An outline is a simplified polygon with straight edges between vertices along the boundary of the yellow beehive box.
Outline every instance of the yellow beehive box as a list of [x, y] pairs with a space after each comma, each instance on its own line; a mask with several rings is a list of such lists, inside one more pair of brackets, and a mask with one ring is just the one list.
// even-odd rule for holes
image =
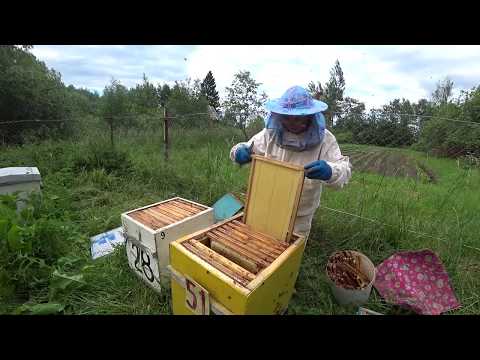
[[256, 231], [241, 221], [242, 213], [232, 218], [208, 228], [182, 238], [170, 244], [173, 314], [282, 314], [288, 306], [298, 274], [306, 239], [293, 233], [291, 243], [281, 242], [266, 234]]
[[169, 243], [191, 233], [205, 228], [214, 224], [214, 217], [213, 208], [179, 197], [176, 197], [126, 212], [121, 215], [123, 230], [126, 237], [126, 249], [129, 266], [137, 275], [157, 292], [161, 292], [161, 284], [170, 280], [168, 267], [169, 263]]
[[298, 274], [305, 245], [305, 238], [292, 232], [304, 179], [304, 172], [302, 167], [254, 156], [250, 175], [245, 212], [175, 241], [170, 244], [170, 266], [172, 277], [172, 301], [174, 314], [281, 314], [287, 309]]

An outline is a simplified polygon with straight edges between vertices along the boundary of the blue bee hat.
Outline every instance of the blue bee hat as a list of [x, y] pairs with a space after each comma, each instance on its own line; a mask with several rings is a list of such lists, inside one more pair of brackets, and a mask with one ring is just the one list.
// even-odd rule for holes
[[[309, 94], [307, 90], [299, 86], [293, 86], [284, 93], [281, 98], [266, 102], [265, 107], [270, 112], [265, 119], [265, 128], [269, 130], [277, 143], [280, 147], [296, 151], [302, 151], [310, 149], [316, 146], [322, 142], [325, 134], [325, 118], [321, 111], [325, 111], [329, 106], [325, 103], [315, 99]], [[289, 136], [285, 136], [285, 130], [279, 120], [278, 114], [285, 115], [314, 115], [314, 120], [309, 128], [301, 138]]]
[[293, 86], [284, 93], [281, 98], [266, 102], [265, 106], [267, 110], [274, 113], [286, 115], [309, 115], [325, 111], [329, 106], [325, 103], [315, 99], [309, 94], [307, 90], [299, 86]]

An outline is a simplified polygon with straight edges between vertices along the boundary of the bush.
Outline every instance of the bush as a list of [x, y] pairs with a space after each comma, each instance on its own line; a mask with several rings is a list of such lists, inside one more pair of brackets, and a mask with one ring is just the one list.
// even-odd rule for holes
[[91, 171], [97, 169], [102, 169], [106, 172], [118, 175], [125, 175], [131, 173], [133, 165], [125, 152], [110, 148], [107, 148], [103, 146], [96, 146], [94, 145], [88, 153], [84, 155], [80, 154], [74, 161], [74, 171]]
[[253, 120], [254, 121], [249, 122], [246, 128], [246, 132], [247, 132], [249, 138], [261, 131], [265, 126], [265, 123], [263, 118], [262, 117], [258, 117]]
[[336, 133], [335, 136], [337, 140], [338, 143], [353, 143], [354, 141], [353, 133], [350, 131], [344, 131], [342, 132]]
[[82, 276], [78, 269], [82, 258], [75, 256], [67, 256], [67, 254], [81, 252], [79, 245], [85, 240], [78, 230], [77, 225], [65, 218], [52, 218], [48, 210], [50, 206], [44, 206], [42, 198], [38, 195], [34, 195], [28, 200], [25, 208], [19, 213], [16, 209], [16, 197], [12, 195], [0, 195], [0, 303], [7, 304], [11, 300], [27, 302], [36, 294], [47, 288], [52, 299], [58, 293], [81, 282]]

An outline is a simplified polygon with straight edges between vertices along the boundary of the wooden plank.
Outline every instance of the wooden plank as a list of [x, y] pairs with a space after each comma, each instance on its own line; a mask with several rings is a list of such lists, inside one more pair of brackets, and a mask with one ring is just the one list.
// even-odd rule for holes
[[[174, 224], [176, 221], [176, 220], [169, 217], [167, 217], [160, 213], [156, 212], [155, 212], [152, 210], [148, 210], [148, 211], [147, 215], [148, 214], [152, 217], [156, 217], [154, 218], [158, 219], [168, 225]], [[146, 211], [147, 211], [147, 210], [143, 210]]]
[[190, 214], [183, 210], [179, 209], [176, 207], [172, 205], [164, 204], [162, 207], [162, 209], [171, 213], [182, 219], [188, 217], [190, 217]]
[[281, 250], [275, 243], [271, 244], [273, 243], [267, 241], [263, 242], [258, 240], [254, 237], [252, 235], [248, 235], [243, 232], [237, 228], [229, 224], [225, 224], [225, 225], [218, 229], [223, 229], [228, 232], [234, 234], [238, 237], [241, 237], [252, 246], [253, 246], [259, 249], [262, 249], [276, 256], [277, 256], [283, 251], [283, 247]]
[[263, 282], [280, 267], [282, 263], [286, 261], [300, 246], [305, 246], [305, 237], [299, 237], [294, 243], [290, 244], [289, 248], [284, 251], [270, 266], [264, 269], [258, 273], [256, 278], [252, 282], [248, 284], [247, 288], [253, 291], [257, 287]]
[[244, 231], [256, 239], [265, 243], [269, 245], [271, 244], [276, 247], [282, 252], [290, 245], [286, 243], [279, 241], [276, 239], [266, 234], [257, 232], [253, 230], [245, 224], [241, 222], [234, 220], [229, 224], [230, 226], [237, 228], [242, 230], [240, 231]]
[[241, 246], [251, 251], [261, 258], [268, 262], [272, 262], [277, 257], [272, 254], [271, 249], [266, 246], [263, 248], [259, 246], [248, 238], [246, 239], [239, 236], [239, 232], [235, 233], [233, 229], [229, 231], [222, 227], [212, 230], [212, 232], [217, 233], [221, 233], [228, 237], [228, 238], [236, 243]]
[[244, 223], [236, 220], [233, 220], [229, 225], [233, 227], [236, 227], [259, 240], [264, 241], [283, 250], [284, 250], [288, 247], [288, 243], [284, 242], [285, 241], [280, 241], [272, 236], [269, 235], [258, 231], [253, 230], [251, 227]]
[[260, 266], [264, 267], [268, 266], [270, 262], [265, 260], [256, 254], [250, 249], [246, 248], [246, 247], [233, 242], [230, 238], [221, 235], [221, 234], [210, 231], [207, 235], [212, 239], [223, 244], [239, 254], [241, 256], [249, 260], [253, 261]]
[[257, 251], [264, 252], [266, 255], [276, 257], [276, 254], [279, 254], [280, 252], [277, 248], [258, 241], [254, 238], [236, 229], [229, 227], [226, 225], [216, 229], [217, 231], [221, 231], [230, 236], [234, 237], [243, 243], [256, 249]]
[[226, 258], [237, 264], [248, 271], [254, 274], [258, 273], [263, 268], [255, 262], [247, 257], [241, 255], [236, 251], [224, 244], [213, 239], [211, 241], [211, 249]]
[[160, 228], [164, 226], [162, 222], [157, 221], [153, 218], [148, 216], [148, 215], [141, 213], [143, 212], [137, 212], [139, 213], [135, 213], [128, 215], [130, 216], [144, 225], [145, 225], [151, 228], [151, 229], [155, 229]]
[[225, 267], [229, 270], [235, 273], [239, 276], [249, 281], [253, 280], [256, 276], [256, 275], [246, 270], [240, 266], [226, 258], [216, 253], [210, 248], [195, 240], [190, 240], [188, 243], [201, 252], [209, 259], [213, 260], [219, 264]]
[[154, 207], [163, 203], [165, 203], [169, 201], [170, 200], [165, 200], [155, 203], [144, 206], [128, 211], [122, 214], [129, 215], [132, 213], [143, 210], [147, 208], [149, 208]]
[[159, 209], [155, 209], [151, 208], [153, 209], [147, 209], [143, 211], [147, 211], [154, 216], [158, 217], [158, 218], [162, 219], [170, 224], [176, 223], [177, 222], [181, 220], [177, 217], [171, 215], [167, 212], [158, 210]]
[[299, 165], [294, 164], [282, 161], [280, 161], [270, 158], [263, 156], [256, 155], [252, 155], [252, 159], [254, 159], [257, 161], [264, 162], [282, 167], [285, 167], [296, 171], [304, 171], [304, 167]]
[[191, 252], [206, 262], [234, 280], [245, 286], [255, 278], [255, 275], [231, 261], [224, 257], [216, 253], [212, 250], [204, 245], [194, 240], [182, 243], [183, 246]]
[[193, 213], [197, 213], [201, 211], [200, 210], [192, 206], [193, 205], [185, 204], [185, 203], [178, 200], [173, 200], [169, 202], [169, 203], [182, 208]]
[[150, 209], [148, 210], [152, 211], [157, 214], [157, 215], [166, 219], [170, 222], [168, 223], [173, 223], [183, 220], [173, 215], [166, 211], [159, 208], [154, 208], [156, 209]]
[[179, 198], [174, 201], [178, 201], [182, 203], [197, 209], [202, 211], [207, 209], [202, 206], [198, 205], [194, 203], [188, 202], [184, 200]]
[[194, 215], [200, 212], [199, 210], [192, 207], [190, 207], [184, 204], [177, 201], [171, 201], [170, 203], [177, 207], [182, 209], [187, 212], [191, 215]]
[[243, 213], [241, 213], [236, 215], [230, 219], [227, 219], [200, 230], [187, 235], [183, 237], [176, 240], [176, 242], [181, 243], [184, 241], [188, 241], [188, 240], [205, 234], [210, 230], [221, 226], [224, 224], [236, 219], [240, 219], [242, 217]]
[[172, 212], [165, 204], [161, 204], [163, 205], [153, 208], [152, 209], [153, 211], [160, 212], [165, 215], [171, 218], [175, 219], [175, 221], [178, 221], [183, 219], [185, 217], [180, 214], [176, 212]]
[[164, 215], [153, 210], [149, 209], [147, 209], [143, 210], [143, 212], [148, 215], [165, 224], [165, 225], [163, 226], [168, 225], [173, 223], [177, 221], [176, 220], [172, 218], [164, 216]]
[[[232, 312], [239, 314], [245, 313], [246, 299], [251, 293], [251, 291], [207, 262], [188, 250], [178, 241], [174, 241], [171, 245], [170, 253], [171, 255], [171, 266], [176, 269], [179, 273], [190, 276], [208, 291], [211, 296]], [[185, 291], [177, 286], [172, 286], [172, 295], [171, 299], [172, 305], [172, 309], [175, 314], [191, 314], [185, 306]]]
[[250, 247], [248, 243], [246, 245], [244, 242], [225, 234], [221, 232], [217, 229], [209, 232], [207, 235], [214, 235], [220, 238], [220, 242], [224, 242], [229, 246], [230, 244], [243, 253], [247, 256], [252, 257], [253, 260], [258, 261], [265, 262], [267, 267], [269, 263], [275, 259], [269, 254], [264, 254], [258, 251], [257, 249]]

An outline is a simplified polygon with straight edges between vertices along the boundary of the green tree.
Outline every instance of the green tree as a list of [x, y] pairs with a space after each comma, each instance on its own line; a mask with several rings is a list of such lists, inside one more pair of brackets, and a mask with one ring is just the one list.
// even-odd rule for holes
[[335, 129], [342, 130], [354, 131], [363, 124], [365, 116], [365, 104], [356, 99], [350, 97], [346, 97], [341, 103], [342, 112], [338, 115], [337, 120], [335, 125]]
[[215, 80], [211, 71], [209, 71], [201, 84], [201, 90], [202, 94], [206, 97], [208, 101], [210, 106], [211, 106], [217, 111], [220, 106], [219, 99], [218, 91], [216, 89], [216, 85]]
[[200, 94], [199, 80], [193, 82], [189, 78], [184, 81], [176, 81], [169, 95], [166, 105], [170, 116], [174, 117], [171, 123], [184, 127], [198, 127], [203, 126], [208, 123], [209, 118], [206, 114], [208, 110], [208, 102], [206, 98]]
[[324, 100], [329, 106], [326, 112], [327, 124], [328, 127], [332, 128], [334, 124], [334, 120], [337, 116], [337, 113], [341, 110], [340, 103], [343, 99], [344, 92], [345, 88], [345, 81], [342, 69], [338, 60], [336, 60], [334, 67], [330, 71], [330, 78], [325, 87], [325, 91]]
[[157, 89], [157, 93], [159, 94], [159, 98], [160, 104], [162, 107], [166, 104], [171, 93], [171, 89], [169, 85], [167, 84], [165, 84], [162, 86], [159, 85]]
[[[52, 69], [48, 69], [44, 63], [37, 60], [35, 56], [28, 51], [33, 47], [26, 45], [20, 46], [0, 45], [0, 122], [21, 121], [12, 126], [0, 125], [0, 129], [3, 141], [12, 143], [17, 142], [22, 142], [27, 132], [35, 133], [37, 138], [66, 131], [70, 124], [67, 120], [70, 116], [67, 92], [59, 73]], [[30, 120], [49, 120], [36, 122]]]
[[227, 94], [226, 100], [223, 104], [225, 111], [225, 116], [232, 119], [234, 124], [240, 129], [244, 135], [245, 139], [248, 139], [248, 135], [246, 129], [250, 121], [254, 120], [258, 116], [266, 115], [263, 109], [263, 105], [267, 99], [266, 93], [259, 94], [259, 87], [262, 83], [257, 83], [252, 77], [249, 71], [241, 71], [235, 74], [231, 86], [226, 88]]
[[137, 84], [135, 88], [130, 91], [131, 98], [133, 103], [135, 107], [135, 111], [142, 114], [150, 114], [158, 111], [158, 108], [160, 104], [160, 97], [157, 89], [148, 79], [144, 73], [142, 81], [143, 80], [141, 84]]
[[[458, 157], [469, 155], [480, 157], [480, 86], [469, 91], [463, 91], [461, 96], [455, 101], [444, 102], [434, 108], [432, 118], [425, 125], [421, 134], [418, 146], [419, 149], [430, 152], [437, 156]], [[458, 120], [453, 121], [449, 119]]]
[[69, 99], [70, 112], [76, 116], [97, 115], [100, 98], [99, 94], [83, 88], [76, 88], [72, 85], [70, 85], [66, 88]]
[[436, 88], [432, 94], [432, 100], [436, 105], [440, 105], [448, 102], [449, 100], [452, 96], [452, 90], [453, 92], [454, 85], [453, 81], [447, 77], [443, 80], [438, 82]]
[[434, 106], [434, 104], [426, 99], [420, 99], [418, 102], [413, 104], [414, 112], [416, 116], [416, 125], [417, 123], [419, 133], [421, 133], [425, 125], [431, 118], [433, 114]]
[[320, 82], [319, 83], [318, 81], [316, 85], [315, 82], [312, 81], [308, 84], [307, 89], [313, 98], [317, 100], [324, 100], [325, 93], [323, 88]]
[[309, 91], [313, 98], [323, 101], [328, 105], [328, 109], [325, 112], [327, 127], [331, 129], [333, 127], [335, 120], [339, 118], [339, 112], [340, 114], [345, 88], [345, 81], [342, 69], [338, 60], [335, 63], [330, 72], [330, 77], [328, 82], [323, 87], [320, 81], [316, 83], [312, 81], [308, 84], [307, 89]]
[[129, 102], [128, 89], [119, 82], [119, 81], [112, 78], [111, 83], [105, 87], [102, 98], [101, 114], [103, 118], [107, 123], [110, 129], [110, 133], [112, 148], [114, 145], [114, 131], [120, 126], [128, 123], [130, 119], [130, 110], [131, 108]]

